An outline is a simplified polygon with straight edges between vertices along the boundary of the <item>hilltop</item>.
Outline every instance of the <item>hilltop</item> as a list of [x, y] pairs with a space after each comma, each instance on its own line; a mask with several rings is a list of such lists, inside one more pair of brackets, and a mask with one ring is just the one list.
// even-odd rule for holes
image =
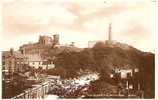
[[[88, 70], [90, 71], [94, 71], [100, 73], [100, 80], [94, 84], [92, 85], [95, 85], [99, 88], [106, 87], [101, 85], [96, 85], [101, 83], [102, 83], [109, 86], [114, 85], [110, 82], [109, 75], [113, 69], [117, 68], [124, 69], [128, 69], [139, 68], [140, 72], [139, 75], [141, 80], [140, 80], [143, 85], [142, 84], [142, 89], [144, 90], [146, 99], [147, 98], [153, 98], [154, 96], [154, 75], [155, 71], [154, 58], [155, 55], [153, 53], [149, 53], [143, 52], [131, 46], [117, 42], [111, 42], [107, 41], [104, 43], [100, 42], [96, 44], [93, 48], [86, 48], [77, 52], [74, 50], [65, 49], [57, 55], [54, 61], [56, 66], [54, 70], [48, 71], [49, 74], [54, 74], [59, 75], [63, 78], [70, 78], [77, 77], [79, 72], [82, 71]], [[51, 52], [49, 55], [53, 55]]]

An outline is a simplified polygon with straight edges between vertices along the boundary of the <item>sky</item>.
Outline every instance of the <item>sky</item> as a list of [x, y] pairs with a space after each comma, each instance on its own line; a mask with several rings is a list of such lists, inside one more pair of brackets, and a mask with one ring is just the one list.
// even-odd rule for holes
[[83, 47], [88, 47], [88, 41], [104, 41], [108, 39], [108, 27], [109, 23], [112, 23], [112, 39], [119, 42], [128, 44], [143, 51], [150, 52], [154, 52], [156, 43], [156, 37], [158, 22], [156, 19], [158, 15], [155, 10], [158, 10], [158, 1], [154, 0], [85, 0], [66, 0], [68, 1], [62, 0], [2, 0], [1, 7], [1, 32], [0, 37], [1, 41], [0, 45], [2, 50], [9, 50], [10, 47], [17, 49], [20, 45], [25, 44], [29, 42], [37, 42], [40, 35], [47, 35], [51, 36], [54, 34], [60, 34], [60, 43], [65, 44], [75, 42], [76, 46]]

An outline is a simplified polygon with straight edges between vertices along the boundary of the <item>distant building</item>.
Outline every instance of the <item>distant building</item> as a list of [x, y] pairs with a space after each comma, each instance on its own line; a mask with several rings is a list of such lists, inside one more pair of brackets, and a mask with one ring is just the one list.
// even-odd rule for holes
[[24, 56], [27, 57], [27, 61], [26, 62], [28, 65], [29, 66], [33, 68], [37, 69], [41, 67], [43, 69], [45, 69], [54, 68], [55, 66], [52, 61], [49, 61], [45, 59], [42, 59], [40, 55], [36, 54], [28, 54]]
[[53, 41], [53, 39], [51, 37], [47, 36], [40, 36], [39, 38], [39, 42], [38, 43], [42, 45], [52, 45]]
[[[125, 84], [126, 89], [127, 89], [134, 90], [132, 89], [136, 90], [140, 90], [139, 76], [138, 72], [139, 74], [139, 69], [138, 68], [130, 69], [122, 69], [116, 68], [112, 71], [114, 71], [111, 75], [110, 73], [110, 78], [115, 79], [119, 78], [120, 80], [119, 81]], [[123, 81], [124, 80], [126, 81]]]
[[[121, 79], [125, 79], [129, 77], [129, 76], [132, 77], [135, 72], [134, 73], [133, 69], [128, 68], [129, 69], [123, 69], [125, 68], [119, 69], [121, 68], [117, 68], [113, 69], [114, 71], [114, 73], [120, 73], [120, 77]], [[136, 69], [137, 68], [134, 69], [135, 71]], [[139, 69], [137, 69], [137, 70], [138, 70]]]
[[39, 54], [39, 55], [47, 49], [56, 46], [54, 45], [59, 45], [59, 36], [60, 35], [56, 34], [52, 36], [55, 38], [52, 39], [51, 37], [47, 36], [41, 36], [39, 37], [39, 41], [36, 43], [31, 43], [25, 44], [21, 46], [20, 45], [19, 51], [21, 51], [21, 53], [25, 55], [30, 54]]
[[37, 68], [42, 67], [47, 65], [42, 64], [47, 60], [43, 60], [40, 55], [34, 54], [26, 54], [28, 55], [24, 55], [29, 59], [26, 60], [28, 61], [26, 61], [29, 66], [37, 69]]
[[24, 66], [26, 63], [27, 58], [19, 52], [17, 51], [12, 50], [14, 49], [10, 49], [10, 51], [3, 51], [2, 54], [2, 65], [3, 69], [1, 70], [5, 71], [5, 74], [11, 74], [11, 75], [16, 72], [23, 71], [25, 69]]
[[27, 64], [31, 67], [37, 68], [42, 67], [44, 69], [48, 69], [46, 68], [51, 67], [53, 66], [54, 68], [54, 63], [53, 65], [51, 61], [51, 63], [47, 61], [47, 57], [43, 57], [43, 53], [47, 53], [50, 48], [53, 48], [60, 47], [59, 39], [59, 35], [58, 34], [54, 34], [53, 36], [53, 40], [52, 37], [48, 36], [39, 36], [39, 41], [35, 43], [31, 43], [22, 45], [19, 49], [19, 50], [24, 56], [28, 58], [27, 60]]
[[59, 41], [59, 34], [54, 34], [53, 36], [54, 40], [53, 41], [53, 45], [59, 45], [60, 44]]

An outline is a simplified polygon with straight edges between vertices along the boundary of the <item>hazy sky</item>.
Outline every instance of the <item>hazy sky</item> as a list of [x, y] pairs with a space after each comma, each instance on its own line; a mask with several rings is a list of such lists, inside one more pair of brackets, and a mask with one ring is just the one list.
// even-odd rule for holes
[[157, 29], [156, 31], [156, 26], [158, 22], [156, 19], [156, 14], [157, 5], [156, 1], [152, 0], [92, 0], [67, 0], [67, 2], [64, 0], [2, 0], [2, 8], [1, 6], [2, 15], [1, 17], [2, 21], [1, 44], [2, 50], [7, 50], [11, 47], [17, 48], [21, 45], [30, 41], [34, 42], [38, 41], [38, 35], [47, 35], [60, 34], [60, 41], [62, 44], [69, 43], [75, 41], [77, 46], [84, 47], [88, 46], [88, 41], [99, 40], [106, 40], [108, 36], [108, 24], [112, 23], [113, 40], [129, 44], [143, 51], [149, 51], [153, 52], [155, 47], [155, 42], [154, 40], [156, 35]]

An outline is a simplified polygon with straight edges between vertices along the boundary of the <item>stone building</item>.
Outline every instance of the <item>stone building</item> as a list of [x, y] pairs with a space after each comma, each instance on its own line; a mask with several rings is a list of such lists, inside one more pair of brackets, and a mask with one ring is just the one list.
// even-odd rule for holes
[[54, 64], [51, 62], [50, 62], [46, 59], [42, 59], [40, 55], [34, 54], [29, 54], [31, 55], [28, 54], [24, 56], [27, 57], [27, 62], [28, 66], [29, 66], [36, 69], [40, 68], [44, 69], [48, 69], [51, 68], [49, 67], [54, 68]]
[[39, 38], [39, 42], [38, 43], [42, 45], [42, 44], [45, 45], [52, 45], [53, 41], [53, 39], [51, 37], [47, 36], [40, 36]]
[[5, 74], [9, 74], [12, 75], [12, 74], [20, 71], [21, 72], [25, 69], [23, 67], [25, 66], [27, 59], [26, 57], [19, 52], [17, 51], [12, 50], [14, 49], [10, 49], [10, 51], [3, 51], [2, 54], [2, 68], [3, 66], [2, 70], [5, 71]]
[[[46, 69], [50, 64], [48, 64], [47, 57], [45, 57], [42, 55], [46, 53], [46, 55], [48, 51], [46, 50], [50, 50], [50, 49], [60, 45], [59, 42], [59, 36], [60, 35], [56, 34], [52, 36], [54, 37], [53, 38], [49, 36], [39, 36], [39, 41], [35, 43], [31, 43], [25, 44], [21, 46], [20, 46], [19, 50], [24, 56], [28, 58], [27, 61], [28, 65], [31, 67], [37, 68], [42, 67], [44, 69]], [[51, 62], [51, 64], [53, 67], [54, 65]]]
[[60, 35], [56, 34], [52, 36], [54, 37], [52, 40], [52, 37], [46, 36], [39, 36], [39, 41], [35, 43], [31, 43], [25, 44], [21, 46], [20, 45], [19, 51], [21, 51], [21, 53], [25, 55], [30, 54], [39, 54], [39, 55], [47, 49], [48, 49], [56, 45], [59, 45], [59, 36]]

